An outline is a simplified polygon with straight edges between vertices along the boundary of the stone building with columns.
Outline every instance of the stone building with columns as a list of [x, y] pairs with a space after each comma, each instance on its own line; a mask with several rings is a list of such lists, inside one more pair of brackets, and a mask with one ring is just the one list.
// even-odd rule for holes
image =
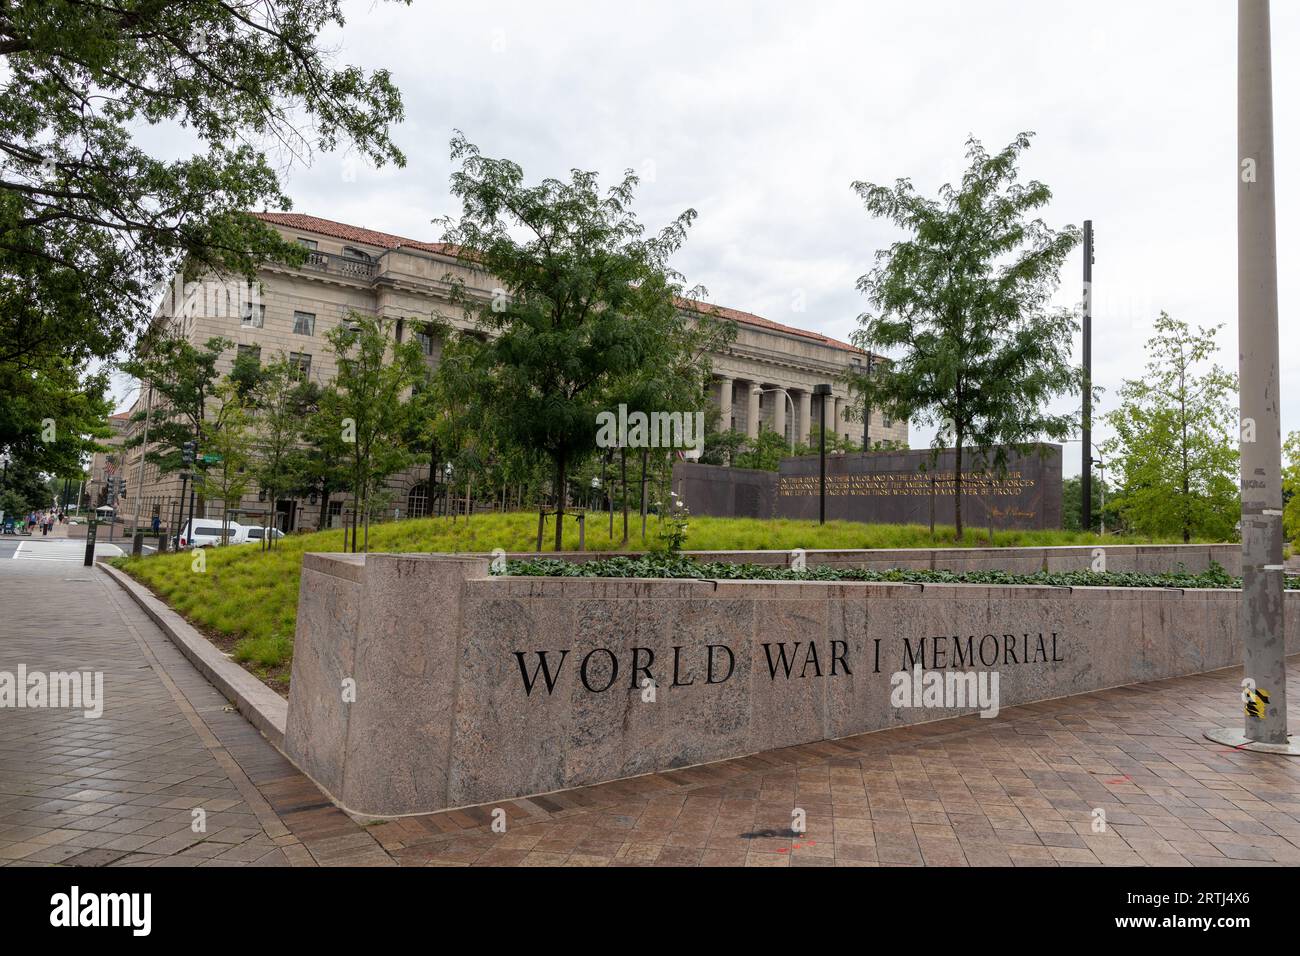
[[[284, 355], [315, 381], [327, 382], [336, 374], [324, 335], [354, 311], [394, 321], [397, 337], [419, 340], [431, 367], [439, 361], [440, 343], [425, 331], [425, 321], [436, 315], [460, 330], [474, 328], [473, 321], [450, 303], [448, 275], [459, 277], [469, 294], [490, 299], [497, 286], [491, 276], [470, 266], [448, 247], [299, 213], [260, 213], [258, 217], [309, 251], [301, 267], [268, 264], [260, 270], [257, 301], [218, 300], [194, 311], [171, 308], [177, 297], [166, 297], [153, 322], [199, 346], [218, 335], [236, 343], [218, 362], [218, 374], [228, 373], [239, 353], [255, 355], [264, 363]], [[869, 355], [849, 344], [737, 310], [683, 300], [685, 311], [703, 311], [734, 322], [738, 333], [723, 353], [712, 355], [712, 396], [721, 411], [720, 424], [754, 437], [762, 430], [775, 430], [791, 441], [806, 441], [820, 414], [820, 399], [812, 393], [819, 382], [834, 386], [825, 415], [829, 432], [863, 441], [864, 424], [846, 415], [850, 396], [842, 378], [867, 366]], [[263, 494], [252, 492], [234, 510], [255, 521], [257, 515], [277, 513], [277, 524], [287, 530], [333, 524], [343, 511], [343, 495], [331, 502], [266, 502]], [[180, 479], [146, 466], [139, 490], [143, 520], [156, 513], [171, 527], [181, 492]], [[429, 464], [393, 477], [389, 488], [402, 517], [427, 513], [432, 499]], [[871, 441], [907, 442], [907, 423], [891, 421], [875, 413], [868, 424]], [[133, 411], [145, 409], [149, 389], [142, 388]], [[135, 480], [139, 461], [129, 475]]]
[[824, 383], [832, 385], [825, 418], [828, 434], [836, 434], [860, 443], [895, 442], [905, 444], [908, 439], [907, 421], [894, 421], [875, 410], [866, 424], [857, 409], [849, 416], [850, 396], [843, 380], [845, 375], [866, 373], [868, 361], [878, 363], [882, 359], [822, 334], [783, 325], [750, 313], [724, 307], [699, 305], [716, 317], [734, 321], [738, 335], [722, 353], [711, 356], [713, 379], [711, 398], [720, 411], [720, 428], [739, 431], [754, 439], [762, 431], [777, 431], [788, 441], [807, 444], [813, 427], [821, 421], [821, 397], [813, 393], [816, 385]]

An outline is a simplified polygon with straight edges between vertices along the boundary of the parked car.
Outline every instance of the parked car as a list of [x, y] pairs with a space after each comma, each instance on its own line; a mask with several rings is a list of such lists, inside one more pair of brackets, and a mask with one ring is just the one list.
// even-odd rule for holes
[[241, 530], [241, 537], [235, 543], [259, 542], [266, 537], [276, 540], [285, 537], [284, 533], [276, 528], [269, 528], [261, 526], [243, 526]]
[[[178, 548], [205, 547], [221, 545], [223, 530], [222, 522], [217, 519], [193, 519], [186, 522], [179, 535], [176, 543]], [[240, 535], [246, 530], [244, 526], [232, 521], [226, 529], [227, 542], [236, 544], [240, 539]]]

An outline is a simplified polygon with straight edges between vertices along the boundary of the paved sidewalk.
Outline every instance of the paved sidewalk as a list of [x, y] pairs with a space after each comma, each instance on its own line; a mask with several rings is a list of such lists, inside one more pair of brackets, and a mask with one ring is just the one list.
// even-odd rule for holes
[[[759, 754], [750, 757], [530, 798], [359, 827], [237, 714], [107, 576], [76, 564], [0, 558], [0, 670], [103, 670], [107, 704], [98, 721], [64, 709], [0, 710], [0, 863], [99, 865], [687, 865], [816, 866], [937, 865], [1293, 865], [1300, 862], [1300, 760], [1235, 751], [1202, 739], [1206, 727], [1240, 724], [1239, 669], [1127, 687], [1004, 710], [996, 720], [968, 717]], [[190, 829], [196, 807], [207, 811], [206, 834]], [[806, 813], [807, 832], [791, 832], [794, 809]], [[505, 812], [505, 833], [491, 827], [497, 808]], [[1300, 682], [1292, 680], [1288, 691], [1300, 701]]]
[[[509, 822], [504, 835], [491, 831], [491, 806], [410, 818], [372, 828], [373, 835], [404, 865], [745, 865], [749, 866], [1030, 865], [1222, 866], [1300, 864], [1300, 760], [1235, 751], [1201, 738], [1204, 728], [1240, 724], [1239, 668], [1006, 709], [997, 720], [968, 717], [792, 748], [666, 773], [499, 804]], [[791, 832], [793, 809], [806, 811], [806, 833]], [[1300, 682], [1291, 679], [1287, 689], [1298, 700]], [[1300, 656], [1289, 672], [1300, 673]]]
[[[88, 720], [79, 709], [0, 709], [0, 864], [233, 866], [237, 865], [392, 865], [367, 831], [337, 809], [218, 694], [127, 596], [102, 573], [73, 561], [0, 559], [0, 670], [16, 672], [20, 664], [32, 671], [102, 670], [105, 703], [102, 717]], [[206, 832], [191, 829], [197, 808], [206, 814]], [[58, 545], [38, 542], [24, 545], [23, 554], [47, 546], [53, 559]]]

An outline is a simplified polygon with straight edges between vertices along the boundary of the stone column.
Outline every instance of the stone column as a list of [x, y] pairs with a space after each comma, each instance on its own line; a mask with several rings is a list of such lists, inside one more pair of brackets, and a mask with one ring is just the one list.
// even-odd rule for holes
[[806, 390], [801, 390], [798, 395], [797, 434], [797, 440], [802, 444], [807, 445], [810, 440], [810, 430], [812, 419], [812, 394]]
[[782, 389], [769, 393], [775, 401], [773, 412], [773, 428], [782, 438], [786, 440], [787, 410], [787, 392]]
[[761, 412], [760, 407], [761, 387], [756, 383], [750, 382], [749, 387], [749, 395], [747, 424], [747, 434], [750, 439], [756, 439], [759, 433]]
[[724, 432], [730, 429], [731, 425], [733, 396], [733, 379], [722, 376], [719, 380], [719, 407], [720, 411], [719, 430]]
[[829, 397], [829, 404], [827, 410], [827, 427], [831, 434], [838, 436], [841, 435], [841, 423], [840, 419], [841, 405], [841, 400], [837, 397], [833, 395]]

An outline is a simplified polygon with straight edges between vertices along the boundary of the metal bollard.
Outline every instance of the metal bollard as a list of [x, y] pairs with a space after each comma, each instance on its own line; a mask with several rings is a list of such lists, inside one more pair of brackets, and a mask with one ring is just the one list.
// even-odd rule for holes
[[138, 531], [133, 534], [132, 543], [132, 553], [133, 557], [140, 557], [143, 552], [143, 547], [144, 533]]
[[97, 524], [93, 519], [87, 528], [87, 540], [84, 561], [84, 566], [88, 567], [93, 566], [94, 560], [94, 550], [97, 531]]

